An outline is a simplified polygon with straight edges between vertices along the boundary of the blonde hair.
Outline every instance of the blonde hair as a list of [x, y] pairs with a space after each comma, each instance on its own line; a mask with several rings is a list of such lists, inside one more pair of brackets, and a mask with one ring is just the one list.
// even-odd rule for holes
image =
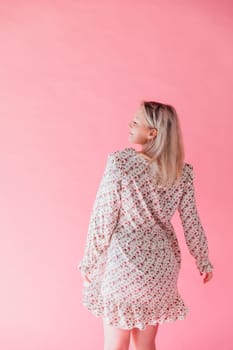
[[157, 132], [156, 137], [144, 145], [144, 152], [151, 158], [156, 170], [155, 175], [155, 183], [161, 187], [166, 187], [178, 182], [181, 176], [184, 163], [184, 151], [182, 134], [180, 124], [176, 110], [173, 106], [153, 101], [141, 101], [140, 106], [148, 124], [148, 128], [156, 128]]

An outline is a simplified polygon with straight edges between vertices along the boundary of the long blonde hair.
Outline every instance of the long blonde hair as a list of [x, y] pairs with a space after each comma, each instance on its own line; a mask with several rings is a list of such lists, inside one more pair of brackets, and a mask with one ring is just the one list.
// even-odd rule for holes
[[140, 106], [146, 119], [149, 127], [157, 129], [156, 137], [144, 145], [144, 151], [152, 160], [155, 164], [155, 182], [161, 187], [165, 187], [175, 184], [180, 178], [184, 163], [184, 150], [182, 134], [180, 124], [176, 110], [173, 106], [154, 101], [141, 101]]

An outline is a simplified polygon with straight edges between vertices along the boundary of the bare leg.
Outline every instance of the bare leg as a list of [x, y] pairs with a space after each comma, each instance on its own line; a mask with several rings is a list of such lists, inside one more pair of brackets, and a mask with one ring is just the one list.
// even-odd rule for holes
[[131, 330], [129, 330], [117, 328], [113, 326], [107, 325], [103, 320], [104, 336], [104, 350], [127, 350], [129, 349], [130, 339]]
[[133, 342], [135, 348], [133, 349], [136, 350], [156, 350], [155, 344], [155, 340], [158, 329], [159, 324], [155, 324], [157, 325], [147, 325], [146, 329], [145, 330], [141, 330], [137, 328], [133, 328], [132, 331], [131, 329]]

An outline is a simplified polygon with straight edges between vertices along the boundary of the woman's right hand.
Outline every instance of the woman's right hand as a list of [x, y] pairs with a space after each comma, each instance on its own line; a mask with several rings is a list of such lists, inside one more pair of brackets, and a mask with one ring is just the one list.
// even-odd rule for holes
[[[210, 272], [205, 272], [205, 276], [203, 282], [204, 283], [205, 283], [211, 280], [213, 276], [213, 272], [212, 271]], [[200, 272], [200, 275], [202, 275], [204, 274]]]

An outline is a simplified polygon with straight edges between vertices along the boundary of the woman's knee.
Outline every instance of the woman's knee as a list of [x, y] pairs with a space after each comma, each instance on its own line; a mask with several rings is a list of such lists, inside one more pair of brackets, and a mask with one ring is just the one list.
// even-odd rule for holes
[[129, 348], [129, 346], [112, 345], [108, 345], [104, 344], [104, 350], [128, 350]]
[[130, 343], [128, 339], [124, 339], [116, 338], [117, 337], [110, 339], [109, 338], [105, 338], [104, 343], [104, 350], [129, 350], [129, 343]]
[[157, 325], [147, 325], [146, 329], [142, 330], [135, 328], [132, 329], [132, 338], [134, 345], [137, 350], [144, 349], [155, 349], [155, 341], [158, 329], [159, 324], [155, 324]]
[[113, 326], [108, 325], [104, 322], [103, 324], [104, 328], [104, 350], [127, 350], [129, 349], [130, 339], [130, 330], [121, 329]]

